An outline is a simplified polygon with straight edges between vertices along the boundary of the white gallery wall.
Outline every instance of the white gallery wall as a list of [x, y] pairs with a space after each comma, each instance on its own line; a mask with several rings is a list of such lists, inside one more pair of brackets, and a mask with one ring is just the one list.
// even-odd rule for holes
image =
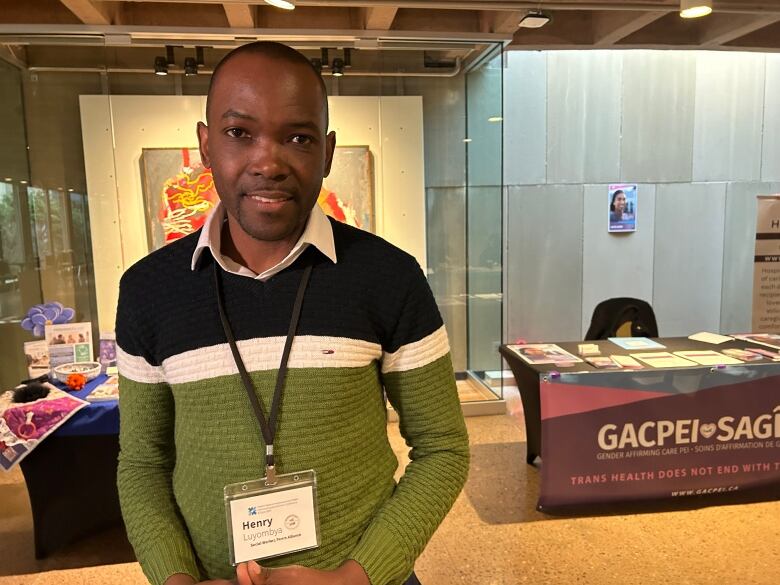
[[[125, 270], [149, 252], [139, 160], [144, 148], [197, 147], [196, 122], [205, 119], [205, 96], [81, 95], [80, 106], [86, 175], [89, 197], [98, 315], [101, 330], [113, 331], [120, 276]], [[423, 154], [423, 120], [422, 99], [418, 96], [397, 97], [329, 97], [331, 129], [336, 131], [338, 144], [342, 146], [368, 146], [373, 156], [375, 189], [376, 233], [414, 255], [422, 267], [426, 268], [425, 192]]]
[[[510, 52], [506, 56], [504, 84], [504, 187], [505, 191], [504, 294], [505, 303], [504, 340], [582, 340], [596, 303], [611, 297], [630, 296], [647, 300], [654, 307], [661, 336], [683, 336], [701, 330], [736, 332], [750, 330], [752, 267], [757, 195], [780, 192], [780, 55], [720, 51], [607, 51]], [[607, 233], [607, 190], [609, 183], [639, 183], [637, 232], [628, 234]]]

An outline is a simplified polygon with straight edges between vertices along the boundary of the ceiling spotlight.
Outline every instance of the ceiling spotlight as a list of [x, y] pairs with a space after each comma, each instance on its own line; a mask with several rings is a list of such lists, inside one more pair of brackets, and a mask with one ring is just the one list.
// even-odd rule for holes
[[332, 75], [336, 77], [343, 76], [344, 72], [343, 73], [344, 65], [344, 60], [340, 58], [334, 58], [332, 66]]
[[712, 0], [681, 0], [680, 5], [680, 16], [683, 18], [696, 18], [705, 16], [712, 13]]
[[154, 73], [157, 75], [164, 76], [168, 74], [168, 64], [166, 58], [161, 56], [156, 56], [154, 63]]
[[322, 60], [318, 58], [312, 58], [311, 61], [312, 66], [317, 72], [321, 74], [323, 65]]
[[193, 76], [198, 74], [198, 69], [196, 59], [192, 57], [187, 57], [184, 61], [184, 72], [185, 76]]
[[548, 14], [539, 10], [530, 10], [520, 22], [518, 26], [522, 28], [539, 28], [551, 22], [552, 17]]
[[264, 0], [267, 4], [286, 10], [291, 10], [295, 9], [295, 5], [294, 1], [290, 0]]

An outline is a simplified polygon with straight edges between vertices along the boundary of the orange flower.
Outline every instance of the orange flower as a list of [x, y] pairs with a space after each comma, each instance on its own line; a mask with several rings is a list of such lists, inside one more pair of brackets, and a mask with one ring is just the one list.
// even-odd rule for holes
[[79, 373], [69, 374], [66, 381], [66, 385], [72, 390], [79, 390], [83, 389], [87, 381], [86, 377], [82, 374]]

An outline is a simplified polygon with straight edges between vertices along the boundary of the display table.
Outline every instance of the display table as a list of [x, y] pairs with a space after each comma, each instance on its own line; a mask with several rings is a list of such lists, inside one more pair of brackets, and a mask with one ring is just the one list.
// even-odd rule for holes
[[[36, 559], [44, 558], [56, 550], [81, 538], [122, 523], [116, 484], [117, 462], [119, 447], [118, 435], [119, 421], [118, 400], [92, 403], [83, 408], [57, 430], [44, 440], [19, 464], [25, 479], [32, 509]], [[71, 393], [80, 398], [85, 398], [91, 391], [105, 380], [106, 376], [100, 376], [88, 384], [83, 391]]]
[[[651, 500], [740, 492], [780, 483], [780, 363], [767, 360], [730, 365], [610, 370], [598, 369], [584, 362], [567, 367], [528, 364], [506, 345], [499, 349], [514, 373], [523, 402], [527, 432], [528, 464], [541, 455], [542, 467], [539, 508], [544, 509], [607, 502]], [[625, 350], [608, 341], [597, 341], [603, 355], [626, 355], [656, 351], [721, 350], [727, 348], [763, 347], [740, 340], [716, 346], [680, 338], [658, 340], [665, 349]], [[577, 356], [577, 342], [557, 345]]]

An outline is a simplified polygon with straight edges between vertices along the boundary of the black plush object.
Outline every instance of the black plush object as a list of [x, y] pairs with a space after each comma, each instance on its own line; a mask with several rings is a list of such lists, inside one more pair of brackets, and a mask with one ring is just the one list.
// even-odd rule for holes
[[39, 399], [44, 398], [49, 395], [50, 389], [41, 383], [34, 382], [13, 390], [13, 402], [18, 403], [25, 403], [32, 402]]
[[659, 336], [657, 324], [653, 309], [646, 301], [638, 299], [621, 297], [605, 300], [598, 304], [594, 310], [590, 326], [584, 340], [600, 340], [615, 337], [618, 330], [624, 323], [629, 322], [631, 326], [631, 337], [648, 337], [655, 338]]

